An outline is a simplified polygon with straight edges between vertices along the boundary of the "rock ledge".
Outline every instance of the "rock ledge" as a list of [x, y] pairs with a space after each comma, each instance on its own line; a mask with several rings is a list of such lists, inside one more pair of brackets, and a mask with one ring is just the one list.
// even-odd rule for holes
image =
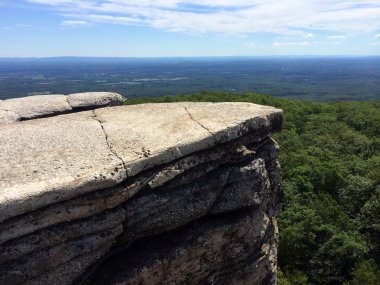
[[[277, 227], [274, 217], [282, 207], [282, 190], [280, 184], [280, 168], [276, 159], [278, 147], [268, 134], [281, 129], [282, 111], [275, 108], [246, 103], [184, 103], [150, 104], [109, 107], [38, 119], [0, 125], [0, 284], [124, 284], [274, 284], [276, 267]], [[77, 108], [86, 109], [85, 94], [76, 94], [64, 100]], [[100, 96], [94, 104], [100, 106], [118, 103]], [[58, 95], [54, 100], [61, 101], [63, 97]]]

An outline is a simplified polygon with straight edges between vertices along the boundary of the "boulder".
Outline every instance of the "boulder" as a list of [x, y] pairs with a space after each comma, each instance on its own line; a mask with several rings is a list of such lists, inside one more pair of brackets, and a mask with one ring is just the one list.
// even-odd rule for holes
[[67, 96], [67, 100], [72, 109], [76, 110], [77, 109], [93, 109], [101, 107], [105, 107], [123, 105], [124, 99], [120, 94], [108, 92], [87, 92], [85, 93], [79, 93], [71, 94]]

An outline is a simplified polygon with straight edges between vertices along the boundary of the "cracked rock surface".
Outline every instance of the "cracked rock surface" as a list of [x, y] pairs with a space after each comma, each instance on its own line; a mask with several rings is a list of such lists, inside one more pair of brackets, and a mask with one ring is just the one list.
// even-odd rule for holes
[[[49, 280], [55, 284], [271, 284], [275, 283], [277, 235], [275, 216], [281, 209], [283, 196], [281, 185], [280, 167], [277, 161], [278, 146], [269, 136], [271, 132], [281, 130], [282, 111], [274, 108], [246, 103], [185, 103], [149, 104], [110, 107], [13, 123], [0, 124], [0, 284], [45, 284]], [[64, 100], [85, 111], [86, 92]], [[101, 106], [116, 103], [100, 95], [95, 103]]]

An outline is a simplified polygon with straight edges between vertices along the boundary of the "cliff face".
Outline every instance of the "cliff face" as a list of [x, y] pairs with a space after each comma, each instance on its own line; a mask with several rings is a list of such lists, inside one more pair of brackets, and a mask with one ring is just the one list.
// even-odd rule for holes
[[176, 103], [112, 107], [14, 123], [0, 124], [0, 284], [274, 284], [276, 267], [277, 229], [275, 217], [282, 205], [282, 191], [280, 185], [280, 169], [276, 159], [278, 146], [269, 136], [270, 132], [281, 129], [282, 110], [246, 103]]

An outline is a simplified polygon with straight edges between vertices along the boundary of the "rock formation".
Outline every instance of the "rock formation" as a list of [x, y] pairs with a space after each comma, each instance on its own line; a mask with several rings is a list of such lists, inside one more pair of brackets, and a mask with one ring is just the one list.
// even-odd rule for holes
[[41, 95], [10, 99], [2, 101], [0, 99], [0, 124], [11, 123], [18, 121], [47, 117], [56, 115], [76, 112], [86, 110], [110, 106], [122, 105], [124, 101], [123, 97], [117, 93], [103, 92], [90, 92], [86, 93], [79, 93], [67, 95]]
[[[282, 111], [274, 108], [246, 103], [185, 103], [149, 104], [110, 107], [55, 116], [51, 114], [66, 112], [55, 107], [44, 113], [15, 104], [14, 111], [21, 118], [47, 117], [12, 123], [8, 122], [0, 125], [0, 284], [228, 284], [274, 284], [276, 268], [277, 229], [275, 217], [282, 205], [282, 190], [280, 184], [280, 168], [276, 159], [278, 147], [268, 134], [281, 128]], [[71, 108], [89, 109], [81, 95], [70, 95], [66, 98], [57, 95], [53, 100], [69, 102]], [[33, 112], [40, 115], [24, 115]]]

